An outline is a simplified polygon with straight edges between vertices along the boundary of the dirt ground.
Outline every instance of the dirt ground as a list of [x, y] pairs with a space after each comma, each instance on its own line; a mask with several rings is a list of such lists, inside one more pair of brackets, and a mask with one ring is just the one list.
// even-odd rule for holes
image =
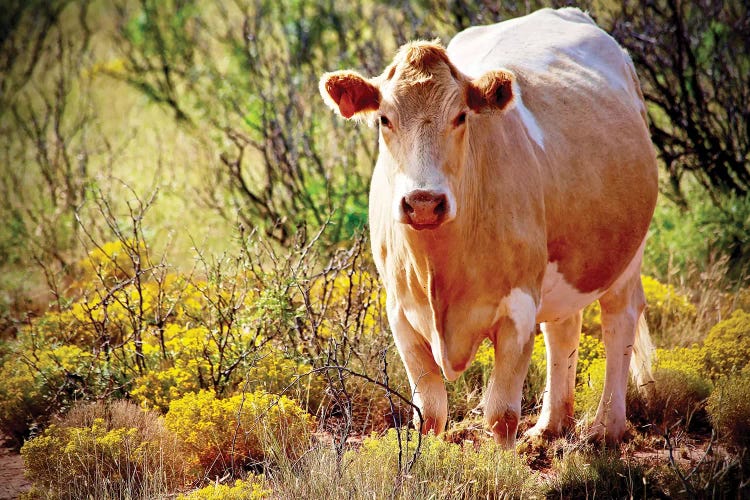
[[30, 484], [23, 475], [23, 461], [21, 455], [4, 445], [5, 440], [0, 435], [0, 500], [15, 499], [30, 488]]

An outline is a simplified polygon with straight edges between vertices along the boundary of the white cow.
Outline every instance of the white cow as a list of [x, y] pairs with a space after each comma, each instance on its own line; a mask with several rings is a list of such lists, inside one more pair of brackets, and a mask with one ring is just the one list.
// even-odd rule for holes
[[547, 347], [547, 379], [541, 416], [529, 434], [558, 435], [573, 423], [573, 398], [582, 309], [596, 299], [601, 304], [607, 375], [591, 434], [611, 442], [620, 441], [626, 426], [625, 395], [630, 365], [640, 385], [649, 379], [651, 345], [643, 316], [645, 299], [639, 275], [645, 238], [657, 198], [657, 169], [642, 95], [631, 60], [615, 41], [579, 9], [545, 9], [524, 17], [460, 32], [446, 49], [434, 42], [414, 42], [403, 46], [381, 76], [368, 79], [350, 70], [324, 74], [319, 87], [328, 106], [345, 118], [370, 119], [379, 123], [379, 156], [372, 178], [370, 198], [370, 229], [375, 262], [386, 289], [388, 319], [425, 422], [422, 430], [443, 431], [447, 418], [447, 398], [443, 378], [454, 380], [471, 362], [480, 343], [487, 337], [494, 343], [495, 365], [485, 396], [485, 420], [499, 443], [513, 446], [520, 414], [522, 386], [528, 368], [536, 323], [540, 323]]

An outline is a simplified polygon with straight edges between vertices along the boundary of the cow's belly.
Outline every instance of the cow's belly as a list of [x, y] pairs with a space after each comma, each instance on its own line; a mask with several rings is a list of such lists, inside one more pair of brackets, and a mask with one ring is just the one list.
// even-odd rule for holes
[[602, 296], [606, 290], [599, 290], [583, 293], [578, 290], [565, 280], [564, 276], [557, 270], [557, 263], [548, 263], [542, 283], [542, 295], [540, 308], [537, 314], [537, 323], [552, 322], [566, 318], [579, 311]]

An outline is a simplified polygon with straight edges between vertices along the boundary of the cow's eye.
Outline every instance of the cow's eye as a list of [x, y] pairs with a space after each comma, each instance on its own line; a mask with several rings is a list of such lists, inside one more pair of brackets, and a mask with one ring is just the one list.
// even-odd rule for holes
[[386, 128], [391, 128], [391, 123], [389, 119], [384, 115], [380, 115], [380, 122], [381, 126], [388, 127]]
[[455, 118], [453, 122], [455, 127], [456, 127], [460, 126], [464, 124], [466, 120], [466, 112], [460, 112]]

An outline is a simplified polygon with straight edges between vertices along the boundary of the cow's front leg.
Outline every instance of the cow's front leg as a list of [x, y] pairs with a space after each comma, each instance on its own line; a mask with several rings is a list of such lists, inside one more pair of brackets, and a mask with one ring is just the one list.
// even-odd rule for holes
[[574, 401], [576, 372], [582, 320], [582, 312], [555, 322], [541, 324], [545, 340], [547, 365], [546, 370], [546, 383], [541, 414], [536, 424], [524, 434], [531, 438], [538, 436], [551, 437], [557, 437], [574, 424]]
[[531, 323], [523, 322], [517, 326], [515, 322], [508, 317], [502, 320], [493, 340], [495, 353], [494, 367], [488, 387], [485, 393], [484, 402], [485, 422], [492, 432], [495, 440], [499, 444], [507, 448], [514, 447], [520, 415], [523, 384], [528, 368], [533, 345], [533, 329], [534, 325], [532, 316]]
[[447, 422], [448, 408], [447, 394], [440, 370], [434, 360], [429, 344], [410, 324], [399, 307], [388, 310], [389, 320], [397, 348], [405, 367], [412, 391], [413, 402], [420, 409], [422, 416], [422, 422], [416, 412], [414, 418], [415, 426], [425, 434], [433, 429], [436, 434], [443, 431]]

